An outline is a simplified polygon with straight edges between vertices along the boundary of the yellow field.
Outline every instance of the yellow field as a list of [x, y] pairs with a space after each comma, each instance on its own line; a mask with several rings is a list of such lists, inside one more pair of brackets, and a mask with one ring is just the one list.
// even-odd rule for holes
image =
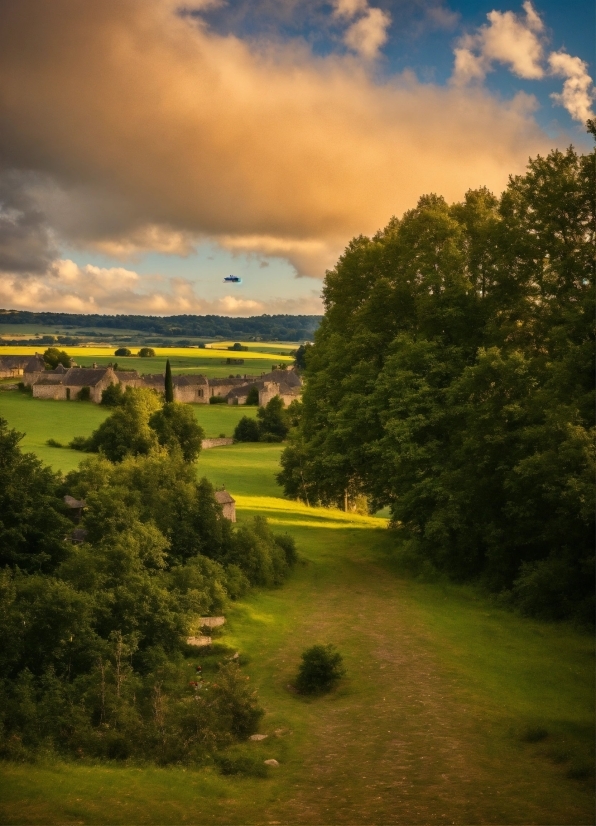
[[[155, 358], [172, 358], [176, 357], [193, 358], [204, 358], [221, 359], [222, 355], [221, 349], [175, 348], [164, 348], [154, 347]], [[66, 349], [70, 357], [91, 357], [96, 356], [101, 357], [112, 356], [117, 348], [114, 344], [103, 346], [81, 347], [65, 347], [57, 345], [59, 349]], [[0, 355], [34, 355], [47, 349], [46, 345], [37, 346], [16, 346], [4, 347], [0, 349]], [[226, 350], [230, 357], [239, 357], [245, 359], [263, 359], [268, 351], [243, 351], [235, 353]], [[272, 353], [278, 361], [293, 362], [292, 356]], [[129, 349], [133, 352], [140, 347], [136, 346]], [[292, 347], [287, 349], [296, 349]]]

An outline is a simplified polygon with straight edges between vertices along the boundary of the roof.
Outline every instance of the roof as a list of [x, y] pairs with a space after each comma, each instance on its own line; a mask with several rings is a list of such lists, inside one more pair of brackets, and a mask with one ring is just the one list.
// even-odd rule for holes
[[31, 356], [0, 356], [0, 368], [9, 369], [24, 369], [30, 360]]
[[182, 375], [173, 376], [173, 385], [179, 387], [186, 386], [207, 385], [208, 383], [207, 379], [204, 375], [196, 374], [191, 375]]
[[215, 491], [215, 498], [217, 502], [221, 505], [228, 504], [235, 504], [235, 500], [231, 496], [225, 489], [220, 491]]
[[261, 378], [265, 381], [274, 381], [280, 384], [284, 384], [290, 387], [298, 387], [302, 385], [301, 377], [293, 370], [281, 370], [277, 369], [265, 374]]
[[75, 509], [84, 508], [86, 504], [85, 500], [78, 500], [73, 497], [69, 495], [64, 495], [64, 501], [67, 507]]
[[99, 383], [107, 374], [110, 368], [86, 368], [76, 367], [74, 368], [69, 368], [64, 375], [63, 382], [64, 386], [76, 386], [80, 387], [87, 386], [92, 387]]
[[141, 378], [136, 370], [126, 371], [121, 371], [117, 370], [115, 373], [119, 380], [122, 381], [133, 380], [137, 380]]
[[252, 384], [256, 381], [256, 377], [229, 377], [225, 378], [217, 378], [209, 379], [209, 385], [214, 387], [221, 386], [231, 386], [235, 387], [248, 384]]
[[238, 398], [242, 397], [247, 396], [250, 391], [253, 387], [259, 387], [259, 383], [255, 382], [256, 383], [247, 384], [234, 388], [228, 393], [228, 398]]
[[26, 365], [24, 368], [24, 372], [37, 372], [41, 371], [45, 369], [45, 364], [42, 357], [38, 354], [34, 355], [35, 356], [28, 357]]

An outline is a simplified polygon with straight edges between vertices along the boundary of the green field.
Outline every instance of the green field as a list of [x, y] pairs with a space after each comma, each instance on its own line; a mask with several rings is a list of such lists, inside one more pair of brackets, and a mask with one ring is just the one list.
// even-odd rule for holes
[[[567, 627], [521, 619], [490, 604], [472, 588], [414, 580], [402, 571], [398, 550], [384, 520], [305, 506], [282, 499], [274, 480], [280, 445], [237, 445], [202, 452], [197, 472], [225, 485], [237, 500], [240, 521], [260, 512], [268, 517], [276, 530], [292, 533], [303, 558], [288, 582], [280, 589], [257, 592], [229, 609], [222, 639], [247, 656], [246, 672], [258, 690], [266, 713], [260, 728], [269, 738], [237, 749], [280, 762], [266, 779], [220, 776], [214, 770], [64, 763], [2, 766], [0, 817], [2, 823], [164, 824], [168, 823], [287, 824], [593, 824], [594, 798], [591, 770], [594, 724], [593, 638]], [[35, 401], [10, 393], [1, 393], [0, 412], [12, 425], [29, 432], [24, 445], [46, 457], [41, 446], [68, 411], [73, 435], [103, 411], [90, 405]], [[336, 692], [319, 699], [298, 698], [290, 688], [303, 647], [316, 642], [334, 642], [343, 654], [348, 674]], [[216, 432], [224, 431], [235, 408], [206, 408]], [[57, 468], [68, 451], [55, 450]], [[63, 411], [52, 424], [51, 409]]]
[[[114, 353], [118, 346], [114, 344], [109, 346], [75, 347], [64, 347], [80, 366], [90, 366], [94, 363], [103, 366], [116, 362], [121, 370], [135, 370], [140, 373], [153, 374], [165, 372], [166, 359], [170, 360], [172, 370], [175, 374], [198, 373], [214, 378], [232, 375], [259, 375], [264, 372], [269, 372], [274, 365], [281, 363], [292, 364], [293, 358], [287, 354], [290, 348], [271, 352], [262, 344], [258, 345], [259, 349], [238, 353], [213, 349], [173, 348], [154, 348], [156, 354], [155, 358], [123, 357], [115, 357]], [[25, 346], [13, 346], [0, 349], [0, 355], [33, 355], [37, 352], [45, 349], [46, 344], [39, 347]], [[243, 365], [229, 365], [225, 363], [228, 357], [245, 359]], [[128, 347], [134, 352], [138, 345]]]
[[[13, 391], [1, 391], [0, 396], [0, 415], [6, 419], [12, 427], [26, 434], [21, 444], [24, 450], [34, 452], [55, 469], [66, 472], [76, 467], [84, 454], [68, 449], [49, 447], [46, 443], [50, 437], [66, 445], [76, 436], [89, 436], [109, 414], [109, 409], [90, 402], [72, 402], [35, 399], [28, 395]], [[238, 422], [242, 416], [255, 417], [257, 408], [252, 406], [212, 405], [191, 405], [195, 415], [205, 432], [207, 438], [222, 436], [231, 437]]]

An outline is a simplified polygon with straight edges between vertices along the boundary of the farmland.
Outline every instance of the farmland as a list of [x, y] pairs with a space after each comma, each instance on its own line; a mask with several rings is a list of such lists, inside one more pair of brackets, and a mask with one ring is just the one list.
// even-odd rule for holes
[[[19, 823], [256, 823], [277, 821], [291, 823], [592, 823], [593, 645], [590, 637], [570, 628], [522, 619], [491, 604], [472, 588], [415, 579], [406, 573], [385, 520], [307, 506], [282, 499], [274, 478], [281, 446], [255, 444], [220, 448], [202, 452], [197, 472], [228, 488], [237, 500], [239, 522], [258, 512], [296, 538], [302, 559], [288, 583], [274, 591], [257, 591], [229, 608], [222, 640], [244, 653], [246, 672], [258, 689], [266, 714], [261, 726], [268, 739], [236, 748], [238, 752], [279, 760], [280, 766], [264, 779], [220, 776], [213, 768], [189, 769], [82, 763], [5, 764], [2, 769], [2, 822]], [[82, 454], [45, 447], [45, 439], [87, 434], [105, 414], [100, 408], [84, 403], [39, 402], [13, 393], [0, 394], [0, 413], [15, 427], [28, 432], [23, 445], [65, 471], [80, 459]], [[290, 689], [303, 647], [318, 641], [335, 643], [344, 656], [348, 675], [334, 694], [314, 700], [299, 699]], [[210, 435], [229, 431], [239, 408], [196, 406], [197, 415]]]

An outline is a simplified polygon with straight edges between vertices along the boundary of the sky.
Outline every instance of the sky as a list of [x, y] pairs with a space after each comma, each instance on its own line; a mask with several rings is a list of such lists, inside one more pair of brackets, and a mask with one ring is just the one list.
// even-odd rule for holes
[[[487, 186], [498, 195], [511, 175], [523, 173], [529, 158], [574, 144], [582, 152], [591, 148], [584, 121], [594, 115], [594, 2], [447, 0], [200, 0], [183, 4], [177, 0], [0, 0], [0, 308], [99, 313], [250, 315], [320, 313], [322, 280], [354, 235], [370, 235], [415, 205], [421, 195], [434, 191], [454, 203], [470, 189]], [[223, 282], [229, 273], [242, 277], [242, 285]]]

